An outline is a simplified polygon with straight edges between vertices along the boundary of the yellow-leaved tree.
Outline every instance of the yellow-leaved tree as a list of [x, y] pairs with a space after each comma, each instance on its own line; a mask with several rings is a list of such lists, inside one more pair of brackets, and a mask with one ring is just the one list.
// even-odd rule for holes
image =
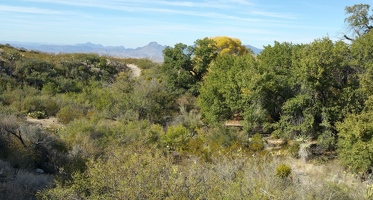
[[235, 55], [242, 55], [249, 50], [243, 45], [242, 44], [240, 40], [236, 38], [232, 38], [227, 36], [215, 36], [217, 37], [213, 37], [210, 39], [216, 42], [217, 50], [218, 50], [220, 55], [230, 54]]

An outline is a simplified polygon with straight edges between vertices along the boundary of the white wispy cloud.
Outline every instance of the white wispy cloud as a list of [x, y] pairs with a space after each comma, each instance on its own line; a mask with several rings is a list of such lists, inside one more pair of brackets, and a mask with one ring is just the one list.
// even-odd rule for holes
[[44, 19], [49, 19], [53, 16], [57, 16], [62, 17], [60, 16], [73, 17], [77, 17], [82, 19], [92, 17], [88, 14], [83, 12], [79, 12], [67, 10], [62, 10], [48, 9], [36, 7], [15, 6], [4, 5], [0, 5], [0, 12], [12, 13], [17, 14], [23, 14], [21, 15], [16, 15], [17, 17], [28, 16], [26, 17], [25, 17], [25, 21], [30, 20], [29, 16], [34, 16], [38, 15], [43, 16], [50, 16], [46, 18]]
[[245, 0], [224, 0], [219, 2], [226, 2], [231, 4], [232, 3], [237, 3], [243, 5], [248, 5], [253, 6], [257, 4], [255, 4], [251, 1]]
[[[256, 9], [256, 5], [250, 1], [244, 0], [222, 0], [214, 1], [208, 0], [193, 2], [195, 1], [167, 1], [163, 0], [159, 1], [141, 0], [110, 0], [106, 1], [90, 0], [77, 0], [73, 1], [69, 0], [26, 0], [32, 2], [39, 2], [53, 4], [60, 4], [69, 6], [84, 7], [89, 7], [112, 10], [131, 12], [151, 12], [161, 14], [170, 14], [181, 15], [196, 16], [210, 18], [218, 16], [221, 18], [225, 15], [228, 20], [232, 16], [225, 14], [218, 14], [228, 12], [237, 13], [242, 13], [251, 14], [253, 17], [258, 18], [264, 17], [271, 18], [292, 19], [296, 18], [291, 14], [285, 14], [266, 11], [263, 11]], [[209, 15], [212, 13], [217, 13], [215, 14]]]
[[24, 0], [30, 2], [37, 2], [55, 4], [60, 4], [76, 6], [101, 7], [110, 7], [114, 9], [119, 7], [112, 7], [115, 6], [121, 6], [125, 5], [130, 6], [130, 5], [157, 6], [169, 6], [188, 7], [211, 8], [228, 8], [238, 4], [247, 5], [255, 5], [245, 0], [220, 0], [214, 1], [210, 0], [192, 1], [177, 1], [155, 0], [157, 1], [151, 0], [109, 0], [105, 1], [93, 0], [78, 0], [74, 1], [68, 0]]
[[292, 19], [296, 19], [296, 16], [291, 14], [287, 14], [272, 12], [260, 11], [257, 10], [250, 12], [255, 15], [260, 16], [275, 18]]
[[188, 1], [161, 1], [153, 2], [157, 5], [170, 6], [175, 6], [181, 8], [202, 8], [207, 9], [205, 8], [222, 9], [228, 9], [233, 8], [238, 4], [233, 4], [226, 0], [224, 1], [216, 1], [207, 0], [203, 1], [194, 2]]
[[0, 11], [5, 12], [13, 12], [24, 13], [41, 14], [59, 14], [63, 14], [62, 12], [54, 10], [47, 9], [43, 9], [35, 7], [24, 7], [16, 6], [0, 5]]

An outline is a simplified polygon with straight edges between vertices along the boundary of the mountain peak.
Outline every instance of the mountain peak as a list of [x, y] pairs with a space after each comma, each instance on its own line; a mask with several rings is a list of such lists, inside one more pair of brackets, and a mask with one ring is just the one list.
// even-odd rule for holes
[[88, 42], [84, 43], [77, 44], [74, 46], [82, 46], [96, 48], [104, 47], [100, 44], [94, 44], [90, 42]]
[[154, 41], [152, 42], [151, 42], [147, 45], [146, 46], [156, 47], [161, 46], [163, 45], [158, 44], [158, 43]]

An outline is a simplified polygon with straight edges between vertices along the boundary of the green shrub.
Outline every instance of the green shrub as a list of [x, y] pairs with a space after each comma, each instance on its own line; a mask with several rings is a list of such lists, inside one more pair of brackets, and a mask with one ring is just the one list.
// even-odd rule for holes
[[148, 144], [158, 144], [161, 136], [164, 132], [162, 128], [162, 126], [153, 124], [155, 125], [151, 125], [146, 131], [147, 131], [146, 134], [147, 137], [146, 142]]
[[291, 175], [291, 170], [290, 166], [284, 164], [280, 164], [276, 169], [276, 176], [280, 178], [285, 178], [289, 177], [290, 173]]
[[338, 149], [337, 149], [341, 162], [347, 167], [354, 172], [363, 173], [369, 172], [373, 167], [372, 151], [373, 147], [373, 111], [367, 111], [369, 112], [364, 112], [359, 115], [351, 115], [345, 118], [342, 123], [337, 123], [336, 127], [339, 132]]
[[178, 126], [170, 126], [167, 131], [163, 138], [163, 142], [168, 148], [173, 150], [177, 149], [181, 150], [185, 148], [190, 138], [190, 135], [188, 129], [181, 125], [176, 125]]
[[22, 110], [28, 113], [30, 112], [39, 111], [43, 111], [44, 109], [43, 103], [41, 99], [39, 97], [31, 96], [26, 96], [26, 97], [23, 101], [22, 106]]
[[64, 124], [67, 124], [75, 119], [79, 118], [84, 116], [84, 113], [82, 109], [77, 106], [69, 105], [71, 106], [68, 106], [61, 108], [57, 114], [58, 121]]
[[56, 116], [56, 115], [60, 109], [60, 105], [53, 99], [49, 96], [46, 96], [42, 98], [42, 99], [44, 110], [46, 114], [46, 115], [51, 116]]
[[264, 144], [262, 136], [258, 133], [257, 133], [253, 135], [252, 139], [249, 144], [249, 149], [253, 151], [260, 151], [264, 149]]
[[56, 83], [52, 82], [47, 82], [49, 83], [44, 84], [42, 88], [42, 93], [45, 94], [50, 95], [54, 95], [58, 92], [57, 89], [58, 85]]

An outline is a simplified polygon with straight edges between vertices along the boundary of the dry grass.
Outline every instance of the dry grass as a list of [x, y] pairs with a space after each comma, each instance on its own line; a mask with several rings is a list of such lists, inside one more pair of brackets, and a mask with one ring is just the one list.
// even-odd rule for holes
[[[257, 155], [249, 156], [242, 154], [231, 157], [222, 155], [213, 157], [211, 162], [205, 162], [198, 160], [191, 161], [185, 160], [176, 163], [169, 157], [165, 157], [163, 152], [155, 149], [138, 148], [134, 149], [122, 148], [115, 148], [112, 156], [106, 160], [92, 160], [88, 165], [88, 169], [85, 173], [77, 175], [73, 184], [66, 187], [61, 185], [42, 194], [47, 199], [53, 197], [59, 199], [66, 197], [85, 198], [97, 198], [97, 199], [126, 197], [132, 199], [242, 199], [333, 199], [337, 200], [344, 199], [365, 199], [366, 188], [348, 176], [341, 176], [341, 180], [337, 180], [336, 174], [343, 173], [343, 169], [333, 162], [323, 165], [317, 165], [286, 157], [274, 157], [267, 155]], [[290, 166], [292, 171], [289, 177], [276, 177], [276, 169], [283, 164]], [[353, 185], [347, 182], [352, 181]]]

